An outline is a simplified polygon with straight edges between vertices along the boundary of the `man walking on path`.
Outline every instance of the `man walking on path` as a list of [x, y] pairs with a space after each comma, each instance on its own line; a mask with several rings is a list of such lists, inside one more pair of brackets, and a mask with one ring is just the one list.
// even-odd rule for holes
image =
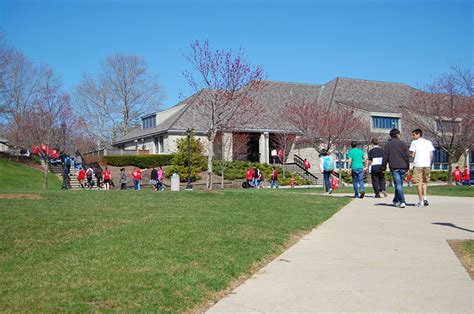
[[430, 172], [431, 166], [433, 159], [433, 153], [435, 149], [431, 141], [422, 138], [423, 133], [421, 129], [416, 129], [412, 131], [412, 136], [413, 140], [409, 148], [410, 154], [414, 159], [413, 183], [418, 185], [417, 189], [418, 191], [419, 201], [416, 205], [416, 207], [424, 207], [429, 205], [427, 197], [427, 185], [430, 179]]
[[372, 139], [373, 148], [369, 151], [368, 156], [369, 164], [369, 168], [371, 175], [373, 190], [374, 188], [375, 198], [380, 198], [380, 192], [386, 197], [387, 196], [386, 189], [385, 172], [384, 174], [385, 169], [383, 166], [384, 149], [379, 146], [379, 142], [377, 138]]
[[384, 148], [383, 168], [385, 168], [388, 163], [394, 181], [395, 189], [395, 195], [393, 201], [394, 205], [401, 208], [405, 208], [406, 204], [403, 189], [403, 183], [404, 177], [409, 167], [409, 159], [407, 146], [400, 138], [400, 131], [394, 128], [390, 132], [390, 139]]
[[356, 146], [358, 146], [357, 142], [352, 141], [351, 144], [352, 149], [348, 152], [349, 162], [348, 166], [349, 168], [349, 174], [352, 174], [354, 193], [355, 193], [354, 198], [363, 198], [365, 194], [364, 187], [364, 173], [367, 168], [367, 157], [363, 151]]

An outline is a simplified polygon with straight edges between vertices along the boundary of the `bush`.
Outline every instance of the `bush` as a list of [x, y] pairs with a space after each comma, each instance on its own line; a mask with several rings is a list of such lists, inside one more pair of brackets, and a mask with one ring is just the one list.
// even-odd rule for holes
[[171, 164], [172, 155], [139, 155], [135, 156], [103, 156], [102, 161], [108, 165], [120, 167], [127, 166], [135, 166], [141, 168], [149, 168], [163, 166]]
[[446, 171], [432, 171], [431, 174], [431, 180], [434, 181], [442, 181], [446, 182], [448, 178], [448, 172]]
[[[188, 159], [187, 144], [187, 138], [182, 138], [177, 140], [177, 152], [172, 155], [172, 165], [167, 172], [167, 177], [171, 177], [172, 173], [177, 173], [180, 177], [180, 182], [186, 182], [187, 180]], [[195, 181], [201, 178], [199, 174], [204, 169], [206, 169], [206, 158], [203, 154], [204, 149], [202, 144], [199, 139], [196, 139], [192, 133], [190, 139], [191, 153], [190, 158], [191, 162], [190, 173], [191, 180]]]

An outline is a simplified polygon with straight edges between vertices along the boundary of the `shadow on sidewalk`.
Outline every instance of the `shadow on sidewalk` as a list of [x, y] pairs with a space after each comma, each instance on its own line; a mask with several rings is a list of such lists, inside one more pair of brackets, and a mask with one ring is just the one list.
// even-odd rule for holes
[[[397, 207], [391, 203], [378, 203], [373, 205], [378, 206], [384, 206], [388, 207], [399, 208]], [[415, 204], [406, 203], [406, 206], [409, 207], [415, 207]]]
[[469, 232], [474, 233], [474, 230], [464, 228], [460, 227], [457, 226], [451, 223], [437, 222], [435, 222], [431, 224], [444, 226], [449, 227], [450, 227], [458, 229]]

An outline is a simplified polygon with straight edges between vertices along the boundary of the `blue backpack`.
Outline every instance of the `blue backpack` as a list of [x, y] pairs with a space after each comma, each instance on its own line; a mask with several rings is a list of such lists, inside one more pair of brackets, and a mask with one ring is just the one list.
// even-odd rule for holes
[[333, 159], [329, 156], [325, 156], [323, 160], [323, 170], [326, 171], [333, 171], [334, 169], [334, 163]]

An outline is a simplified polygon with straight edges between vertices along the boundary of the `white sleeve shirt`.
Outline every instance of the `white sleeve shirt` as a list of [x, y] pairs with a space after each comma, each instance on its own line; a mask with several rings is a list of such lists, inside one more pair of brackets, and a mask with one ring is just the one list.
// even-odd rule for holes
[[424, 138], [419, 138], [418, 140], [414, 140], [411, 144], [409, 150], [410, 151], [415, 153], [414, 163], [414, 167], [431, 167], [431, 154], [435, 149], [431, 141], [423, 139]]

